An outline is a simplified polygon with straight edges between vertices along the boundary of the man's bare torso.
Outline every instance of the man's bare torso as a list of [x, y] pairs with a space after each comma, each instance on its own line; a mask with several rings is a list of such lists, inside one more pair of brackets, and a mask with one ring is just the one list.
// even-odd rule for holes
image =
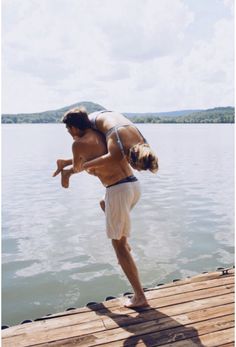
[[[105, 138], [103, 135], [96, 131], [89, 129], [85, 133], [82, 137], [76, 140], [76, 144], [74, 152], [74, 157], [78, 157], [81, 163], [94, 159], [107, 153], [107, 150]], [[99, 167], [92, 169], [87, 170], [88, 173], [97, 176], [105, 186], [113, 184], [120, 180], [133, 174], [133, 173], [125, 157], [122, 161], [114, 161], [104, 166]]]

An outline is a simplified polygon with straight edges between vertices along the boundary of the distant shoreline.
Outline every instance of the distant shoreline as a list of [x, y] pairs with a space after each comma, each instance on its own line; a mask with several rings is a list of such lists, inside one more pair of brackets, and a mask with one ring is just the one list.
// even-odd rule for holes
[[[201, 125], [210, 124], [226, 124], [233, 125], [235, 124], [234, 120], [233, 122], [137, 122], [133, 121], [134, 124], [154, 124], [152, 125], [159, 124], [166, 125], [170, 124], [181, 125], [185, 124], [192, 125], [197, 124]], [[5, 125], [32, 125], [36, 124], [47, 125], [64, 125], [63, 123], [59, 122], [3, 122], [0, 124]]]
[[[211, 124], [209, 123], [217, 124], [234, 123], [234, 115], [235, 111], [234, 107], [229, 106], [227, 107], [217, 107], [205, 110], [188, 110], [165, 112], [130, 113], [124, 112], [123, 114], [133, 122], [140, 124], [200, 124]], [[100, 105], [89, 102], [82, 102], [56, 110], [30, 114], [2, 114], [2, 124], [25, 124], [29, 123], [34, 124], [57, 124], [61, 122], [61, 119], [65, 112], [72, 108], [84, 106], [88, 113], [104, 110], [106, 109]]]

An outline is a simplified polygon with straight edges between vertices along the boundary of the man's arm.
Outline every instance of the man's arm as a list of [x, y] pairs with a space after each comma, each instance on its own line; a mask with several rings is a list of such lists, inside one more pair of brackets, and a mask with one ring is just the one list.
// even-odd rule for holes
[[72, 146], [73, 158], [72, 163], [73, 167], [70, 169], [73, 170], [73, 173], [78, 173], [84, 170], [83, 166], [84, 160], [81, 155], [81, 151], [82, 153], [83, 151], [84, 144], [79, 142], [75, 141]]
[[82, 171], [83, 171], [83, 166], [82, 168], [83, 161], [80, 154], [80, 150], [81, 144], [74, 142], [72, 146], [73, 158], [74, 159], [63, 160], [65, 159], [58, 159], [57, 162], [57, 168], [55, 172], [54, 172], [52, 176], [54, 177], [61, 173], [64, 168], [68, 166], [72, 165], [72, 167], [66, 171], [70, 172], [70, 174], [78, 173]]

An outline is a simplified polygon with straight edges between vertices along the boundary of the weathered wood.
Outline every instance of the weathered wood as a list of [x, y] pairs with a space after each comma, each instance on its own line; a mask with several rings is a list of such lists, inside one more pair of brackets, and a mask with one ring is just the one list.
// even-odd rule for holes
[[[163, 293], [164, 296], [172, 295], [171, 292], [166, 292], [166, 288], [173, 288], [174, 292], [176, 290], [180, 292], [185, 292], [184, 288], [179, 286], [185, 286], [190, 284], [190, 287], [186, 287], [188, 291], [192, 291], [191, 286], [192, 284], [199, 285], [198, 289], [205, 288], [204, 283], [202, 285], [202, 281], [206, 281], [206, 286], [209, 287], [217, 285], [217, 281], [223, 280], [222, 284], [229, 283], [234, 283], [234, 273], [232, 269], [231, 272], [227, 275], [222, 276], [219, 272], [215, 272], [204, 274], [199, 275], [172, 283], [166, 284], [162, 286], [158, 287], [150, 288], [148, 292], [146, 292], [147, 297], [149, 297], [149, 293], [152, 291]], [[86, 307], [82, 307], [71, 311], [62, 312], [42, 317], [42, 319], [51, 319], [55, 317], [61, 316], [70, 315], [87, 312], [90, 310]], [[118, 299], [114, 299], [106, 302], [103, 304], [107, 307], [120, 306], [120, 303]], [[100, 306], [99, 304], [96, 306], [94, 306], [94, 310], [100, 310]], [[210, 282], [216, 280], [216, 281], [211, 284]]]
[[[163, 310], [161, 311], [159, 310], [165, 307], [171, 307], [172, 316], [176, 305], [186, 303], [190, 301], [194, 300], [195, 307], [198, 300], [201, 299], [218, 297], [220, 293], [221, 295], [233, 293], [234, 286], [231, 283], [230, 285], [215, 287], [207, 289], [203, 289], [192, 292], [191, 293], [179, 294], [168, 297], [162, 297], [151, 300], [151, 307], [144, 310], [142, 317], [147, 316], [148, 318], [149, 314], [148, 311], [155, 309], [165, 314]], [[58, 318], [54, 318], [49, 325], [51, 329], [57, 328], [65, 326], [88, 322], [96, 328], [96, 320], [100, 318], [107, 317], [109, 312], [111, 318], [116, 317], [117, 319], [117, 315], [121, 316], [117, 323], [118, 324], [122, 323], [122, 319], [125, 319], [129, 313], [133, 314], [135, 312], [124, 307], [114, 308], [110, 312], [104, 305], [100, 311], [95, 311], [86, 312], [82, 315], [75, 315], [62, 317]], [[33, 330], [39, 331], [47, 326], [44, 321], [38, 321], [40, 322], [35, 322], [24, 325], [20, 325], [7, 329], [3, 332], [3, 336], [14, 335], [21, 334], [22, 331], [27, 332], [33, 332]], [[201, 308], [201, 301], [199, 306], [197, 306], [198, 309]], [[232, 294], [231, 301], [235, 300], [234, 299]], [[177, 307], [177, 313], [174, 314], [180, 313]], [[192, 308], [192, 304], [190, 307], [188, 304], [188, 307]], [[97, 313], [99, 312], [99, 316]]]
[[[201, 321], [213, 319], [213, 318], [226, 317], [233, 313], [233, 305], [228, 305], [225, 307], [220, 307], [210, 308], [206, 311], [206, 315], [203, 315], [199, 312], [192, 312], [187, 315], [185, 314], [177, 316], [171, 317], [163, 315], [150, 321], [127, 325], [116, 329], [111, 329], [109, 333], [108, 330], [105, 330], [105, 326], [100, 326], [95, 324], [90, 326], [87, 324], [81, 324], [64, 327], [59, 329], [54, 327], [54, 329], [48, 330], [47, 329], [39, 331], [31, 332], [31, 337], [27, 339], [27, 343], [33, 344], [38, 343], [44, 343], [48, 341], [53, 341], [58, 339], [78, 337], [87, 334], [87, 335], [99, 332], [96, 336], [102, 336], [105, 334], [107, 339], [110, 335], [111, 342], [119, 338], [120, 334], [123, 336], [126, 331], [126, 338], [134, 335], [140, 335], [173, 328], [178, 326], [183, 328], [186, 325], [195, 323]], [[22, 335], [18, 335], [18, 339], [15, 335], [15, 342], [20, 346], [24, 346], [24, 341], [22, 341]]]
[[[182, 294], [202, 289], [206, 290], [208, 288], [212, 288], [219, 287], [223, 285], [230, 285], [234, 284], [234, 279], [231, 275], [231, 278], [222, 278], [216, 280], [206, 281], [204, 287], [204, 283], [200, 283], [200, 287], [198, 283], [194, 283], [194, 287], [190, 283], [191, 289], [188, 284], [180, 287], [182, 288], [180, 289], [178, 284], [175, 285], [176, 288], [172, 288], [162, 291], [159, 289], [152, 293], [147, 292], [146, 295], [148, 300], [149, 300], [171, 296], [181, 293]], [[121, 299], [116, 299], [109, 301], [99, 305], [99, 310], [97, 307], [93, 307], [92, 312], [90, 308], [84, 308], [65, 312], [42, 318], [42, 320], [49, 319], [53, 319], [57, 317], [68, 316], [76, 315], [78, 318], [78, 313], [83, 313], [80, 320], [84, 320], [87, 316], [89, 320], [93, 319], [92, 314], [97, 311], [101, 311], [104, 307], [109, 308], [113, 308], [117, 307], [120, 313]], [[130, 313], [134, 312], [130, 309]], [[151, 302], [152, 307], [153, 306]], [[88, 313], [88, 315], [85, 314]]]
[[[223, 276], [218, 273], [220, 272], [216, 272], [209, 274], [199, 275], [189, 279], [182, 280], [177, 282], [164, 285], [159, 287], [153, 288], [146, 292], [147, 299], [150, 299], [154, 297], [158, 298], [173, 295], [180, 293], [190, 292], [195, 290], [202, 289], [219, 286], [225, 284], [234, 284], [234, 277], [232, 273]], [[57, 313], [50, 316], [45, 316], [41, 319], [50, 319], [61, 316], [78, 314], [79, 313], [90, 312], [90, 308], [84, 307], [83, 308], [79, 308], [72, 311]], [[115, 306], [120, 307], [120, 299], [114, 299], [103, 303], [104, 306], [108, 308], [115, 307]], [[101, 309], [101, 305], [99, 304], [93, 307], [94, 312]], [[154, 291], [154, 296], [153, 296], [152, 292]]]
[[[148, 312], [137, 314], [134, 316], [130, 316], [130, 315], [122, 317], [102, 317], [103, 322], [106, 329], [113, 329], [119, 326], [125, 326], [142, 322], [147, 322], [155, 319], [161, 321], [162, 317], [169, 316], [171, 315], [166, 313], [165, 309], [155, 309]], [[233, 313], [233, 304], [227, 304], [223, 306], [216, 306], [210, 307], [211, 303], [206, 303], [210, 306], [199, 310], [195, 310], [192, 308], [190, 312], [175, 311], [175, 314], [170, 316], [177, 321], [181, 322], [183, 324], [187, 324], [188, 321], [192, 319], [196, 320], [201, 320], [209, 318], [213, 318], [214, 316], [218, 316]]]
[[[221, 300], [220, 302], [218, 298], [208, 299], [204, 300], [204, 305], [202, 300], [200, 307], [202, 307], [204, 310], [208, 305], [212, 305], [211, 304], [210, 300], [214, 300], [214, 304], [217, 305], [222, 305], [223, 303]], [[31, 332], [29, 331], [28, 333], [30, 337], [32, 335], [36, 337], [36, 342], [40, 343], [40, 338], [38, 341], [37, 338], [41, 336], [37, 335], [39, 334], [35, 335], [38, 332]], [[45, 331], [45, 334], [44, 339], [46, 335], [47, 337], [48, 338], [50, 337], [47, 335], [47, 331]], [[146, 312], [142, 312], [138, 314], [144, 315], [145, 315]], [[20, 336], [20, 338], [24, 340], [25, 338], [25, 336]], [[189, 306], [189, 304], [188, 303], [188, 311], [192, 310], [191, 309]], [[7, 346], [14, 346], [14, 344], [7, 344]], [[171, 307], [169, 307], [169, 310], [171, 316]], [[19, 344], [19, 346], [24, 346], [23, 342], [22, 344]], [[174, 319], [178, 318], [174, 316], [172, 318]], [[231, 304], [229, 304], [230, 307], [234, 306]], [[79, 331], [80, 331], [80, 327], [76, 330]], [[91, 326], [93, 326], [93, 322], [91, 322]], [[50, 329], [50, 326], [48, 326], [48, 329]], [[17, 342], [18, 344], [20, 340], [18, 340]], [[203, 317], [205, 320], [205, 315]], [[200, 316], [199, 320], [202, 318]], [[48, 322], [46, 321], [45, 323], [47, 324]], [[226, 307], [227, 309], [227, 305], [225, 305]], [[10, 342], [12, 341], [8, 341], [8, 338], [7, 341]], [[153, 315], [152, 318], [154, 319]], [[232, 297], [231, 300], [232, 302]], [[185, 304], [186, 305], [187, 307], [187, 304]], [[137, 316], [137, 313], [135, 313], [136, 314]], [[96, 330], [95, 328], [94, 331]], [[5, 347], [5, 342], [4, 345]], [[192, 313], [194, 313], [193, 311]], [[198, 314], [200, 315], [200, 313]], [[180, 316], [179, 318], [181, 318]], [[14, 341], [16, 342], [16, 340]], [[27, 339], [26, 341], [28, 341]], [[216, 308], [217, 310], [217, 307]], [[104, 322], [104, 319], [103, 320]], [[7, 333], [7, 330], [6, 331]], [[27, 347], [27, 344], [26, 345]]]
[[[169, 343], [162, 345], [164, 347], [233, 347], [235, 346], [234, 341], [234, 329], [232, 328], [207, 334], [196, 337], [190, 339], [182, 340], [177, 342]], [[141, 342], [134, 347], [141, 347], [146, 346], [148, 345]], [[106, 346], [107, 347], [109, 345], [100, 345], [100, 347], [102, 346]], [[152, 346], [156, 346], [155, 344]]]
[[[194, 340], [195, 346], [207, 346], [202, 340], [202, 335], [206, 335], [203, 340], [207, 341], [209, 338], [208, 336], [215, 332], [220, 332], [215, 336], [210, 336], [211, 346], [215, 346], [232, 341], [232, 333], [226, 338], [222, 336], [224, 331], [228, 331], [234, 324], [234, 318], [232, 314], [228, 316], [222, 317], [204, 322], [197, 323], [192, 325], [188, 325], [184, 327], [181, 326], [176, 328], [163, 330], [158, 332], [135, 336], [128, 335], [126, 331], [121, 332], [117, 335], [115, 331], [109, 331], [105, 334], [101, 335], [101, 333], [90, 334], [85, 336], [70, 338], [71, 339], [66, 338], [61, 340], [56, 340], [51, 343], [46, 343], [36, 346], [43, 346], [47, 347], [52, 346], [81, 346], [85, 347], [96, 346], [118, 347], [129, 346], [149, 346], [149, 347], [162, 345], [184, 347], [184, 340]], [[182, 346], [181, 343], [176, 345], [176, 342], [182, 342]], [[213, 344], [216, 340], [219, 344]]]
[[72, 311], [60, 313], [48, 319], [14, 327], [2, 331], [2, 347], [49, 346], [128, 346], [171, 346], [175, 347], [206, 346], [228, 347], [233, 346], [234, 306], [233, 307], [234, 297], [233, 293], [234, 285], [234, 271], [230, 270], [230, 274], [222, 275], [218, 272], [196, 276], [190, 279], [180, 281], [152, 289], [146, 293], [151, 307], [135, 311], [121, 306], [121, 299], [112, 300], [90, 308], [83, 308]]

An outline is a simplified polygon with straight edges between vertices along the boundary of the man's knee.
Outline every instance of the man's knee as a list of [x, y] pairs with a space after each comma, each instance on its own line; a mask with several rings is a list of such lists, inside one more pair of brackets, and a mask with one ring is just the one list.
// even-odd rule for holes
[[103, 200], [100, 201], [100, 206], [103, 211], [105, 212], [105, 201]]
[[120, 253], [127, 252], [127, 246], [126, 248], [127, 242], [127, 238], [123, 236], [122, 238], [118, 240], [114, 239], [112, 239], [112, 244], [116, 252]]

